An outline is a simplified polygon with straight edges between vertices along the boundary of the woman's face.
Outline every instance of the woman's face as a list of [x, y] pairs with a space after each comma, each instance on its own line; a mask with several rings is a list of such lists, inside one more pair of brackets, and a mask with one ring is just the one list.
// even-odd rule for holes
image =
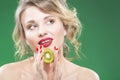
[[38, 45], [43, 45], [45, 49], [46, 48], [51, 48], [55, 46], [59, 47], [57, 48], [62, 48], [63, 46], [64, 41], [64, 37], [66, 34], [66, 32], [63, 26], [63, 24], [59, 17], [57, 17], [57, 16], [45, 13], [44, 14], [41, 10], [34, 6], [32, 6], [28, 8], [22, 13], [21, 21], [25, 32], [26, 41], [27, 43], [34, 52], [35, 52], [37, 46], [38, 48]]

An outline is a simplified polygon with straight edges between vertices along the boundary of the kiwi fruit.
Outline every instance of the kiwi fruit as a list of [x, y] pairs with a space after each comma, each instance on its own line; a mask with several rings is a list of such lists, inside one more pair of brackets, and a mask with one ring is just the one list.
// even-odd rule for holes
[[54, 54], [52, 50], [47, 48], [48, 49], [44, 49], [44, 53], [43, 58], [44, 56], [44, 61], [45, 63], [49, 63], [53, 62], [54, 58]]

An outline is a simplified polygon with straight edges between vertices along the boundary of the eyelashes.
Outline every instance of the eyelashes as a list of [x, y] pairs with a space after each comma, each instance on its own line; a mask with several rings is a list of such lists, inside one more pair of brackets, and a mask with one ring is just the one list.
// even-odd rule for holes
[[55, 20], [54, 19], [50, 19], [48, 20], [47, 20], [46, 24], [51, 25], [49, 24], [54, 24], [55, 22]]
[[25, 27], [29, 30], [33, 30], [39, 25], [33, 24], [29, 24]]
[[34, 23], [29, 23], [25, 26], [27, 30], [33, 30], [41, 26], [41, 25], [37, 25], [41, 23], [42, 23], [42, 28], [43, 27], [47, 26], [45, 27], [51, 26], [57, 21], [53, 18], [48, 18], [50, 19], [46, 19], [45, 21], [39, 23], [35, 23], [35, 20]]

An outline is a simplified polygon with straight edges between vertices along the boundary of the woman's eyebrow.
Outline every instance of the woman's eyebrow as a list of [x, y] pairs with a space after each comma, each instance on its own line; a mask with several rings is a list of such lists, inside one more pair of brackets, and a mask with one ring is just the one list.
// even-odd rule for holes
[[35, 23], [35, 21], [34, 20], [31, 20], [27, 21], [27, 23]]
[[48, 16], [44, 17], [44, 20], [51, 18], [57, 18], [54, 16]]
[[[54, 16], [46, 16], [42, 19], [45, 20], [51, 18], [57, 18]], [[28, 24], [29, 23], [35, 23], [35, 20], [28, 20], [26, 23]]]

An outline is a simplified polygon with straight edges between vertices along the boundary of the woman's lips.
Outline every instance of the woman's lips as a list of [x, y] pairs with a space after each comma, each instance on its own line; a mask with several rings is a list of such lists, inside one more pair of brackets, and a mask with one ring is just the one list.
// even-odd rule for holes
[[53, 39], [51, 38], [45, 38], [41, 40], [37, 43], [40, 45], [44, 45], [42, 46], [47, 47], [51, 45]]

